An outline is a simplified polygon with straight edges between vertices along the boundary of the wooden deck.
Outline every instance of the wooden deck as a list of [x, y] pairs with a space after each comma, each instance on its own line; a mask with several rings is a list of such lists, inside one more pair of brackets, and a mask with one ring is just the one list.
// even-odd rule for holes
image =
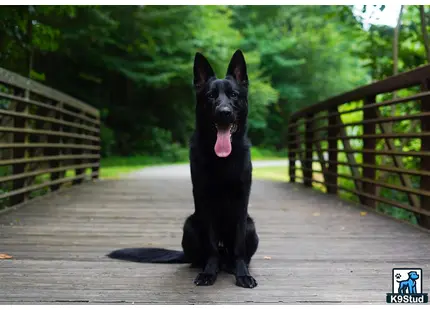
[[363, 216], [357, 207], [297, 185], [255, 180], [251, 199], [250, 212], [255, 218], [260, 238], [260, 247], [251, 264], [251, 271], [260, 285], [252, 290], [235, 287], [233, 275], [221, 274], [213, 287], [196, 287], [192, 282], [197, 273], [186, 265], [162, 265], [142, 264], [111, 260], [104, 256], [112, 250], [123, 247], [156, 246], [180, 249], [182, 222], [193, 211], [193, 205], [189, 177], [177, 175], [173, 177], [161, 173], [152, 175], [138, 174], [126, 180], [101, 181], [73, 188], [33, 201], [22, 207], [0, 215], [0, 252], [12, 255], [13, 259], [0, 261], [0, 303], [71, 303], [260, 303], [385, 303], [386, 293], [391, 292], [391, 268], [396, 267], [423, 267], [424, 290], [429, 292], [430, 276], [429, 233], [370, 212]]

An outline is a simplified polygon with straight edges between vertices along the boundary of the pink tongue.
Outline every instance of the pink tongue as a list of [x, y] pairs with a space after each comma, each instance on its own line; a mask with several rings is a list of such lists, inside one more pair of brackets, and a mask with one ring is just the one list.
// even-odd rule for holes
[[214, 148], [215, 152], [218, 157], [227, 157], [231, 152], [230, 129], [226, 129], [228, 130], [218, 130], [217, 135], [217, 140]]

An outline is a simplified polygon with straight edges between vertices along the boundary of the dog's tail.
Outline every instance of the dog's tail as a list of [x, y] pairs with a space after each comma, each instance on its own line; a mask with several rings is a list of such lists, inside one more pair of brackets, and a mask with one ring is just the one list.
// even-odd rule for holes
[[186, 260], [184, 253], [181, 251], [171, 250], [160, 248], [125, 248], [123, 249], [116, 250], [106, 255], [111, 258], [128, 261], [144, 263], [159, 263], [172, 264], [191, 263]]

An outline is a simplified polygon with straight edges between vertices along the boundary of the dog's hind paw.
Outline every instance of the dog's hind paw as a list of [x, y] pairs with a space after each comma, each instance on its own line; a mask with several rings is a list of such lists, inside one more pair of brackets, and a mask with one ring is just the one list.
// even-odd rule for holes
[[198, 286], [208, 286], [213, 285], [216, 280], [217, 276], [217, 274], [203, 273], [199, 273], [197, 277], [195, 278], [194, 283]]
[[256, 280], [251, 276], [246, 275], [244, 276], [236, 276], [236, 285], [245, 288], [253, 288], [257, 286], [258, 285]]

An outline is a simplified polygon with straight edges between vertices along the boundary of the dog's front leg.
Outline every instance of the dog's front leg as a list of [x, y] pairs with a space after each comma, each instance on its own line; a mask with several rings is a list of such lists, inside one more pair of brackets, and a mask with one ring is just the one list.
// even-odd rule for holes
[[194, 282], [197, 286], [205, 286], [212, 285], [216, 281], [217, 275], [219, 271], [219, 264], [218, 237], [212, 223], [208, 220], [208, 235], [209, 239], [208, 248], [209, 256], [205, 266], [203, 272], [199, 273]]
[[248, 288], [253, 288], [257, 286], [256, 280], [250, 275], [248, 267], [245, 262], [246, 244], [246, 225], [247, 221], [246, 217], [247, 213], [245, 211], [243, 216], [241, 216], [237, 224], [236, 231], [234, 252], [235, 256], [236, 285], [241, 287]]
[[409, 282], [408, 284], [408, 288], [409, 294], [415, 294], [416, 292], [416, 287], [415, 287], [413, 282]]

